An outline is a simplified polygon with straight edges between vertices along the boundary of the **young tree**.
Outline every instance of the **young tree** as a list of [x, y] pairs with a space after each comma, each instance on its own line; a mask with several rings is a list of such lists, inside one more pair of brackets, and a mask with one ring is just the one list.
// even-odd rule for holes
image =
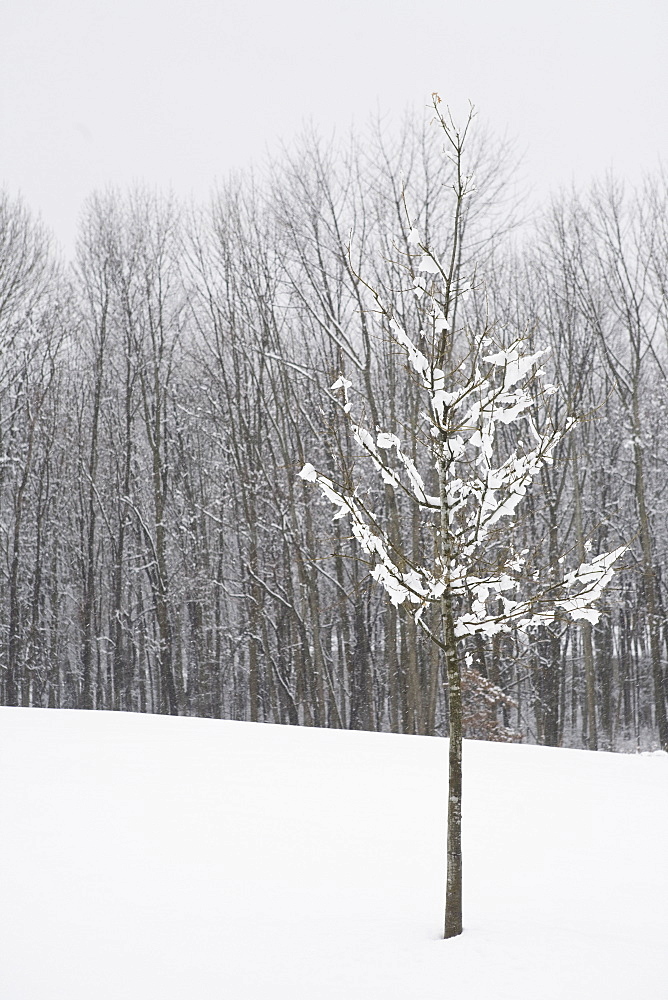
[[420, 347], [397, 318], [378, 290], [368, 285], [386, 334], [408, 361], [407, 375], [418, 386], [426, 405], [410, 450], [418, 456], [415, 462], [397, 435], [376, 426], [368, 428], [352, 414], [351, 381], [341, 374], [330, 390], [343, 395], [340, 404], [362, 456], [368, 458], [386, 488], [415, 505], [434, 539], [433, 558], [416, 557], [413, 542], [375, 512], [373, 494], [354, 467], [345, 471], [339, 483], [307, 463], [299, 474], [306, 482], [314, 482], [337, 508], [334, 519], [350, 517], [352, 534], [367, 557], [372, 577], [384, 587], [392, 605], [407, 611], [444, 654], [449, 710], [449, 777], [445, 938], [462, 932], [462, 869], [461, 832], [463, 719], [460, 652], [468, 664], [473, 661], [467, 646], [477, 637], [512, 631], [522, 634], [559, 619], [597, 621], [598, 614], [593, 605], [610, 579], [621, 548], [541, 581], [529, 550], [519, 548], [511, 530], [520, 504], [543, 467], [553, 462], [555, 447], [576, 421], [559, 409], [557, 387], [544, 383], [543, 351], [528, 351], [521, 336], [507, 346], [488, 329], [469, 328], [463, 323], [465, 294], [472, 282], [461, 273], [461, 233], [466, 200], [473, 192], [472, 179], [464, 171], [464, 150], [473, 112], [462, 130], [439, 107], [440, 99], [434, 94], [433, 107], [454, 167], [452, 228], [447, 260], [440, 258], [412, 226], [403, 263], [412, 280], [416, 302], [414, 318]]

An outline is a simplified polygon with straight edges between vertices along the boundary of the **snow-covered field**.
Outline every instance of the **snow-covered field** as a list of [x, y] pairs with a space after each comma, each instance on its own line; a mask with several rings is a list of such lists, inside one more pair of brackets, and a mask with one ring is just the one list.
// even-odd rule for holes
[[1, 1000], [408, 1000], [668, 1000], [668, 754], [634, 756], [467, 742], [464, 765], [465, 932], [460, 939], [442, 941], [447, 743], [436, 739], [149, 716], [1, 708], [0, 713], [0, 953]]

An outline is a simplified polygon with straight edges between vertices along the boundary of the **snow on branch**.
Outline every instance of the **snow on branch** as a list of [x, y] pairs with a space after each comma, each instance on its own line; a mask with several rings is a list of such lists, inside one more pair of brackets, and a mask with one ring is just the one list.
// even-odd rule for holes
[[[576, 422], [571, 416], [554, 425], [546, 399], [555, 395], [558, 388], [544, 381], [545, 371], [541, 364], [547, 350], [526, 351], [522, 337], [488, 355], [480, 352], [493, 341], [486, 335], [479, 337], [470, 354], [468, 374], [462, 372], [463, 364], [449, 374], [438, 365], [439, 351], [434, 345], [430, 355], [421, 350], [371, 289], [389, 323], [391, 339], [403, 350], [429, 403], [425, 416], [430, 432], [415, 439], [423, 444], [423, 464], [439, 481], [439, 496], [430, 495], [415, 461], [406, 454], [397, 435], [377, 427], [372, 431], [354, 418], [348, 391], [353, 384], [341, 373], [329, 391], [342, 391], [342, 411], [350, 422], [351, 433], [387, 488], [410, 498], [431, 522], [438, 538], [447, 533], [447, 559], [435, 558], [433, 569], [412, 563], [398, 542], [384, 531], [376, 514], [367, 508], [356, 491], [346, 491], [307, 463], [299, 474], [305, 481], [316, 483], [326, 498], [337, 508], [334, 518], [350, 517], [352, 533], [372, 563], [371, 576], [383, 586], [393, 606], [410, 605], [416, 621], [429, 632], [421, 618], [426, 608], [441, 601], [446, 593], [457, 603], [458, 615], [454, 620], [455, 638], [513, 630], [524, 631], [563, 618], [596, 622], [600, 614], [594, 607], [611, 578], [625, 547], [603, 554], [541, 588], [525, 569], [525, 553], [514, 550], [512, 527], [518, 509], [543, 467], [553, 462], [555, 447]], [[438, 334], [448, 330], [445, 313], [423, 274], [448, 282], [448, 295], [452, 285], [436, 256], [421, 244], [413, 227], [407, 241], [419, 250], [414, 288], [419, 299], [429, 304]], [[514, 433], [497, 442], [497, 428], [514, 428]], [[468, 284], [462, 281], [455, 285], [455, 295]]]
[[549, 349], [544, 349], [532, 354], [526, 355], [522, 353], [522, 339], [516, 341], [507, 348], [493, 355], [489, 355], [482, 360], [503, 368], [503, 391], [505, 392], [523, 378], [543, 355], [548, 353]]
[[415, 604], [422, 604], [435, 583], [426, 569], [411, 569], [403, 574], [390, 555], [391, 545], [387, 536], [373, 516], [367, 512], [358, 498], [347, 494], [330, 479], [318, 473], [312, 464], [306, 463], [298, 474], [304, 481], [317, 483], [325, 497], [338, 507], [334, 520], [350, 515], [352, 533], [362, 548], [375, 562], [371, 575], [385, 588], [393, 605], [398, 606], [407, 600]]

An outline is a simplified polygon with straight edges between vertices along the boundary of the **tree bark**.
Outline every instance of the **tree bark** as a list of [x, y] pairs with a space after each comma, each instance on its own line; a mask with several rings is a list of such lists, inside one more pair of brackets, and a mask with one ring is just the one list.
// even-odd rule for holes
[[[461, 835], [462, 809], [462, 766], [463, 732], [461, 677], [456, 645], [451, 588], [447, 585], [441, 597], [441, 616], [449, 705], [449, 774], [448, 797], [446, 898], [444, 937], [448, 938], [460, 935], [462, 931], [462, 858]], [[446, 447], [445, 442], [438, 463], [440, 502], [441, 557], [445, 575], [447, 580], [452, 554], [452, 545], [447, 492], [447, 459], [443, 453]]]

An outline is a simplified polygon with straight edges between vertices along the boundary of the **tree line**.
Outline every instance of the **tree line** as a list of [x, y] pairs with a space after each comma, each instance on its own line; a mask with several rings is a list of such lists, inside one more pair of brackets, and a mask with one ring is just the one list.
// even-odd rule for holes
[[625, 544], [629, 547], [604, 598], [599, 622], [553, 622], [528, 635], [471, 636], [462, 671], [466, 736], [619, 750], [668, 744], [665, 489], [668, 266], [667, 181], [661, 173], [630, 190], [614, 179], [555, 198], [537, 217], [520, 222], [511, 151], [490, 137], [480, 137], [455, 229], [451, 225], [455, 163], [445, 157], [437, 130], [410, 121], [390, 136], [378, 124], [343, 145], [308, 136], [260, 178], [238, 177], [217, 189], [206, 206], [189, 206], [147, 190], [108, 191], [90, 198], [82, 216], [74, 264], [62, 264], [41, 224], [15, 199], [0, 197], [0, 684], [3, 704], [155, 712], [437, 735], [447, 732], [448, 703], [442, 658], [411, 618], [377, 593], [345, 521], [333, 520], [330, 505], [297, 476], [308, 459], [327, 473], [345, 468], [423, 563], [434, 540], [408, 504], [363, 471], [360, 450], [331, 385], [343, 376], [361, 391], [352, 401], [372, 429], [400, 428], [405, 442], [416, 441], [424, 420], [421, 398], [369, 289], [377, 289], [413, 342], [420, 343], [421, 273], [411, 270], [411, 228], [414, 221], [459, 282], [452, 328], [550, 348], [543, 364], [559, 391], [557, 405], [579, 420], [539, 477], [514, 530], [540, 578], [559, 575], [564, 557], [575, 563]]

